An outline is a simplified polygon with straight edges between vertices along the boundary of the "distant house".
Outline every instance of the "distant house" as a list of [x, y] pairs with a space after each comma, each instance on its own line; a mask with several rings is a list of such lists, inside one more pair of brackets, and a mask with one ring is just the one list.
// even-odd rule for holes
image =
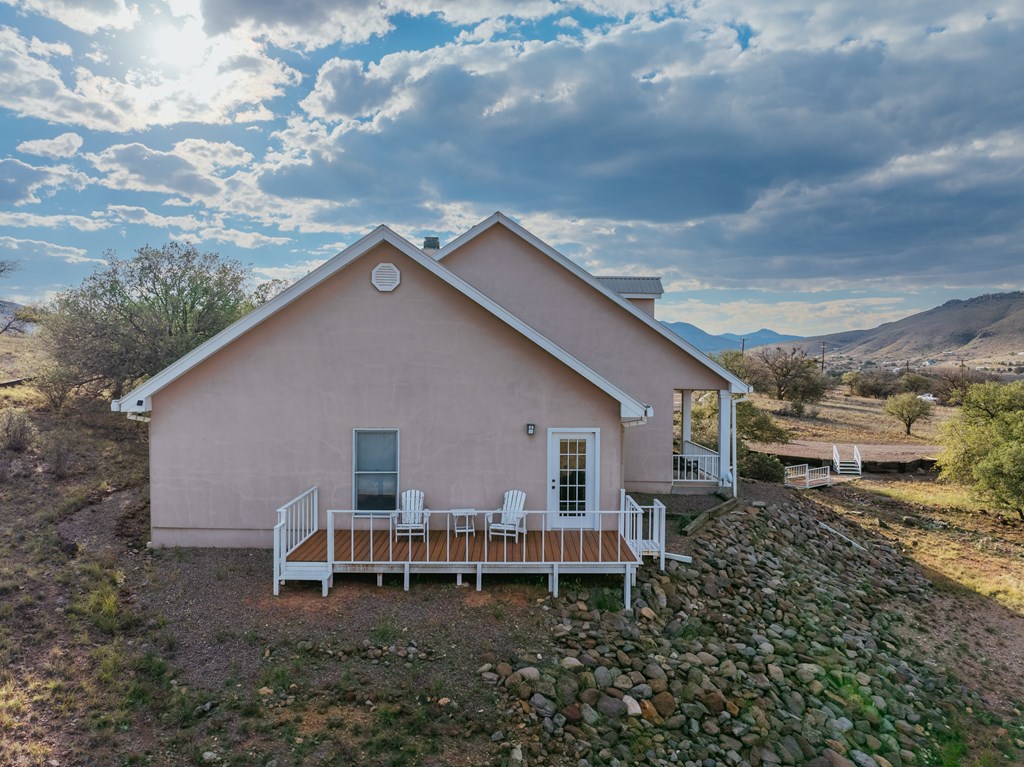
[[[580, 531], [578, 565], [586, 557], [583, 531], [623, 529], [624, 490], [655, 493], [732, 486], [732, 394], [749, 392], [748, 386], [655, 321], [653, 305], [662, 292], [658, 278], [595, 277], [498, 212], [444, 247], [420, 249], [382, 225], [271, 300], [114, 403], [113, 410], [150, 416], [152, 545], [157, 546], [277, 546], [282, 560], [274, 584], [286, 579], [286, 557], [328, 530], [331, 549], [307, 556], [325, 558], [330, 575], [338, 571], [339, 524], [347, 528], [347, 563], [371, 562], [378, 573], [399, 568], [395, 546], [403, 546], [406, 576], [415, 544], [394, 539], [391, 514], [405, 488], [423, 490], [434, 540], [452, 540], [452, 517], [436, 510], [496, 509], [509, 488], [526, 491], [527, 528], [561, 535], [559, 556], [565, 561], [565, 531]], [[690, 443], [690, 392], [716, 390], [721, 401], [717, 450]], [[357, 531], [380, 529], [366, 561], [356, 550]], [[388, 562], [376, 558], [373, 547], [388, 540]], [[674, 426], [674, 402], [680, 403], [679, 427]], [[537, 550], [545, 563], [555, 555]]]

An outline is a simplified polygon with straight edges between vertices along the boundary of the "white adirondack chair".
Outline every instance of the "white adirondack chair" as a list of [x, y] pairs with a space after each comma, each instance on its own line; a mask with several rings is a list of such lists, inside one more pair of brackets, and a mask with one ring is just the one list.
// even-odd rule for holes
[[489, 540], [496, 536], [513, 537], [517, 544], [520, 532], [525, 539], [526, 529], [525, 525], [526, 515], [524, 510], [526, 494], [520, 490], [509, 490], [504, 494], [503, 507], [488, 514], [487, 528]]
[[406, 536], [410, 541], [413, 536], [421, 536], [425, 541], [430, 511], [424, 508], [424, 492], [419, 490], [407, 490], [402, 493], [400, 499], [400, 509], [392, 513], [396, 539], [401, 536]]

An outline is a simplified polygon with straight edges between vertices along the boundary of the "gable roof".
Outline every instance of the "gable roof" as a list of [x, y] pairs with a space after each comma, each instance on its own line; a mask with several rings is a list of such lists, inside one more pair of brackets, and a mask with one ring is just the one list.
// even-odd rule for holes
[[624, 298], [642, 298], [653, 299], [660, 298], [664, 292], [660, 277], [610, 276], [595, 275], [595, 279], [601, 284]]
[[381, 225], [273, 298], [191, 351], [122, 398], [111, 403], [111, 410], [122, 412], [146, 412], [152, 409], [151, 396], [179, 378], [221, 349], [274, 315], [381, 243], [388, 243], [567, 366], [620, 403], [620, 416], [623, 421], [640, 421], [654, 414], [651, 407], [636, 400], [578, 359], [460, 278], [387, 227]]
[[463, 245], [471, 241], [493, 227], [500, 224], [527, 242], [645, 324], [651, 329], [727, 381], [733, 393], [744, 394], [752, 392], [753, 388], [691, 344], [665, 327], [658, 321], [646, 314], [617, 293], [607, 287], [597, 278], [544, 242], [506, 215], [498, 211], [449, 243], [435, 254], [434, 258], [440, 261]]

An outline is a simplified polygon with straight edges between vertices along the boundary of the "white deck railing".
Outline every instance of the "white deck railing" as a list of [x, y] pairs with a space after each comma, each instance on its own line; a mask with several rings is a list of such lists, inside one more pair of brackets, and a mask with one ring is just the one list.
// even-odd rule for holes
[[718, 452], [690, 441], [684, 441], [682, 446], [683, 452], [674, 455], [673, 472], [674, 480], [679, 482], [718, 481], [720, 477], [720, 460]]
[[[645, 542], [660, 541], [663, 549], [664, 507], [659, 501], [652, 507], [639, 507], [629, 499], [632, 507], [623, 510], [586, 512], [588, 524], [584, 527], [568, 527], [552, 524], [554, 511], [525, 511], [527, 538], [520, 534], [520, 544], [508, 536], [488, 535], [487, 525], [493, 511], [478, 511], [475, 518], [476, 534], [455, 533], [455, 516], [449, 511], [432, 509], [425, 537], [412, 539], [413, 544], [424, 542], [428, 544], [413, 557], [414, 546], [408, 545], [404, 533], [401, 539], [396, 538], [394, 517], [390, 514], [377, 516], [351, 510], [327, 510], [327, 560], [330, 565], [400, 564], [406, 562], [462, 565], [516, 563], [536, 565], [571, 564], [621, 564], [638, 562]], [[596, 547], [591, 543], [593, 535], [599, 533], [619, 533], [625, 545], [610, 545], [603, 535], [597, 536]], [[346, 551], [336, 551], [335, 533], [348, 531]], [[368, 553], [358, 556], [357, 534], [369, 536]], [[539, 551], [533, 543], [529, 554], [523, 541], [537, 537], [541, 538]], [[438, 551], [430, 543], [432, 536], [442, 536], [445, 545]], [[377, 552], [382, 540], [387, 540], [386, 557]], [[482, 537], [482, 549], [475, 544]]]
[[285, 574], [288, 555], [309, 538], [318, 530], [318, 487], [313, 486], [277, 510], [278, 521], [273, 530], [275, 590], [276, 595], [281, 580]]

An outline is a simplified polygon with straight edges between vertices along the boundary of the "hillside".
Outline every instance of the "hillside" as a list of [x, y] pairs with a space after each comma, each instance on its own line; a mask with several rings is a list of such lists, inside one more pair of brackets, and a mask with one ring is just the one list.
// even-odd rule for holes
[[821, 342], [826, 342], [832, 350], [853, 356], [880, 356], [903, 357], [932, 356], [944, 353], [964, 356], [972, 359], [997, 355], [1012, 355], [1018, 351], [1024, 351], [1024, 291], [988, 294], [965, 300], [951, 300], [933, 309], [871, 329], [849, 331], [806, 338], [795, 344], [811, 353], [819, 350]]
[[717, 335], [711, 334], [690, 323], [682, 322], [662, 322], [666, 327], [705, 353], [717, 353], [725, 350], [741, 348], [741, 339], [745, 339], [747, 348], [802, 340], [799, 336], [781, 334], [769, 329], [763, 328], [755, 332], [744, 334], [725, 333]]

